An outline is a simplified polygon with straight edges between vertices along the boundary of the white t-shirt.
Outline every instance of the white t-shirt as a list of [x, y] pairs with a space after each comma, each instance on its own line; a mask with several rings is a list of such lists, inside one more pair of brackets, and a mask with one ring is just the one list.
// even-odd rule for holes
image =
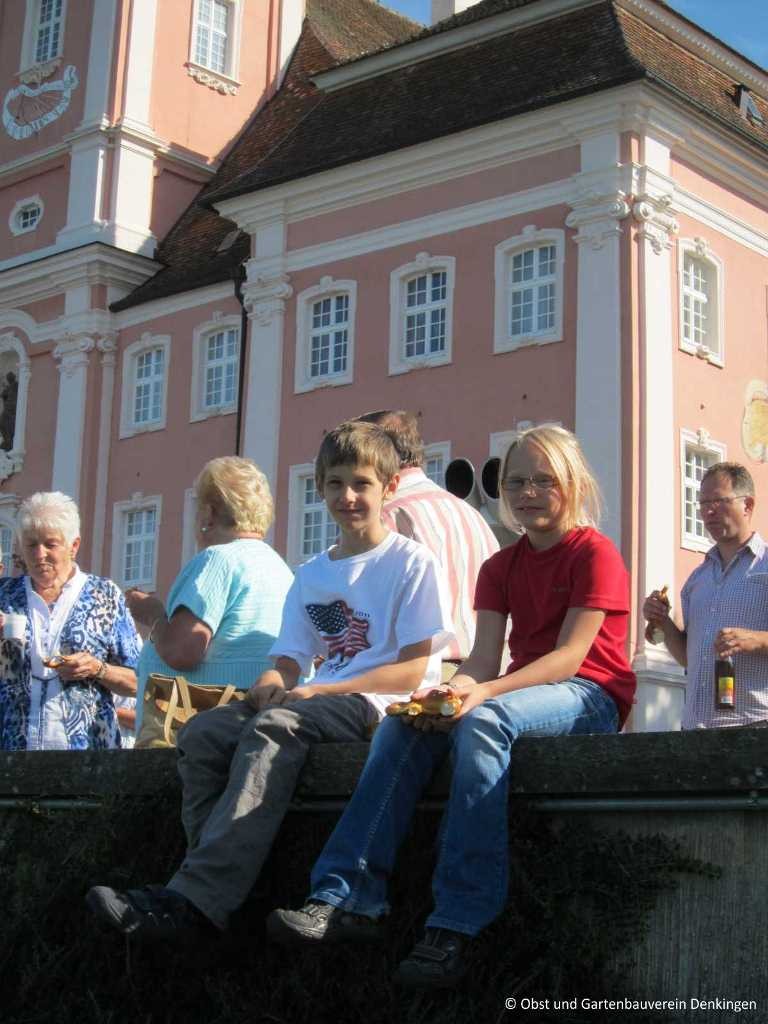
[[[350, 679], [373, 669], [395, 662], [402, 647], [432, 639], [431, 653], [424, 684], [439, 685], [441, 678], [441, 651], [454, 637], [449, 609], [450, 604], [437, 560], [426, 547], [392, 531], [378, 546], [361, 554], [332, 561], [327, 551], [299, 567], [285, 603], [280, 634], [269, 654], [291, 657], [299, 664], [302, 674], [309, 675], [315, 656], [325, 657], [313, 680], [313, 685]], [[402, 694], [363, 694], [381, 716], [390, 702], [402, 699]]]

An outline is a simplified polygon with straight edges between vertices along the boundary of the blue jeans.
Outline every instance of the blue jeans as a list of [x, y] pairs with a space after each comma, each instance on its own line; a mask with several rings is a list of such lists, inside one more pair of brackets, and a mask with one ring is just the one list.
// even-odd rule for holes
[[355, 792], [312, 871], [311, 897], [373, 918], [388, 912], [387, 882], [421, 793], [439, 763], [450, 750], [453, 770], [451, 789], [442, 824], [437, 866], [433, 879], [434, 909], [426, 925], [475, 935], [503, 911], [508, 892], [508, 777], [513, 743], [521, 735], [541, 736], [616, 732], [618, 712], [613, 699], [597, 684], [575, 677], [562, 683], [537, 685], [505, 694], [475, 707], [447, 733], [421, 733], [394, 717], [386, 718], [375, 733], [369, 756]]

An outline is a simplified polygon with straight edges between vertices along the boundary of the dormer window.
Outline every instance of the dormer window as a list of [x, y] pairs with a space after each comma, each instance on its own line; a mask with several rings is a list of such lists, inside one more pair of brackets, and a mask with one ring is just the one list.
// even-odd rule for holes
[[744, 118], [754, 124], [761, 126], [766, 122], [748, 88], [743, 85], [739, 85], [737, 93], [740, 112]]

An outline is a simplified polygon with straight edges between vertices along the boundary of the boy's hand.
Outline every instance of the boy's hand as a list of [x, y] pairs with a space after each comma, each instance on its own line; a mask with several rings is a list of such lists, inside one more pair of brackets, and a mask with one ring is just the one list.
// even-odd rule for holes
[[283, 703], [289, 703], [295, 701], [308, 699], [318, 694], [319, 689], [309, 684], [294, 687], [292, 690], [286, 692]]
[[257, 682], [248, 691], [245, 700], [255, 711], [259, 711], [268, 706], [277, 706], [284, 703], [290, 691], [286, 691], [282, 685], [273, 683], [263, 683]]

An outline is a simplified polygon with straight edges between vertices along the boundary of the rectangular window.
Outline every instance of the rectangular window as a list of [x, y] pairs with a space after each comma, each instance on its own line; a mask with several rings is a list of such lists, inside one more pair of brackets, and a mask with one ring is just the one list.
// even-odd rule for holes
[[35, 63], [42, 64], [59, 55], [62, 27], [62, 14], [63, 0], [40, 0], [39, 9], [39, 14], [35, 39]]
[[195, 62], [214, 71], [224, 74], [228, 73], [228, 42], [230, 34], [230, 3], [226, 0], [198, 0], [194, 55]]
[[206, 343], [206, 352], [204, 406], [206, 410], [234, 404], [236, 399], [237, 391], [239, 356], [239, 338], [237, 329], [227, 329], [208, 336]]
[[405, 358], [411, 358], [445, 352], [446, 342], [446, 321], [447, 275], [445, 271], [436, 271], [416, 276], [406, 281], [405, 342]]
[[719, 458], [717, 454], [686, 444], [685, 449], [684, 484], [684, 507], [683, 511], [684, 533], [689, 539], [700, 541], [706, 541], [707, 537], [706, 531], [698, 509], [698, 495], [702, 477], [707, 468], [717, 462]]
[[328, 512], [324, 500], [317, 491], [313, 477], [306, 477], [303, 482], [303, 499], [301, 529], [301, 557], [304, 559], [320, 553], [336, 542], [339, 532], [338, 527]]
[[709, 344], [710, 334], [708, 325], [709, 285], [707, 270], [704, 264], [687, 253], [684, 258], [683, 275], [683, 340], [696, 347], [702, 346], [713, 347]]
[[341, 294], [322, 298], [312, 304], [310, 340], [310, 379], [316, 379], [343, 374], [347, 372], [349, 311], [349, 294]]
[[555, 327], [556, 305], [556, 246], [544, 245], [516, 253], [511, 257], [510, 318], [510, 336], [515, 338], [549, 331]]
[[158, 422], [162, 419], [165, 363], [165, 352], [162, 347], [144, 352], [136, 356], [135, 369], [134, 414], [134, 425], [140, 425]]
[[425, 475], [433, 482], [441, 487], [445, 487], [445, 468], [443, 454], [430, 455], [426, 454], [424, 468]]
[[157, 510], [153, 507], [125, 513], [124, 527], [123, 582], [126, 586], [147, 583], [154, 579], [157, 519]]

